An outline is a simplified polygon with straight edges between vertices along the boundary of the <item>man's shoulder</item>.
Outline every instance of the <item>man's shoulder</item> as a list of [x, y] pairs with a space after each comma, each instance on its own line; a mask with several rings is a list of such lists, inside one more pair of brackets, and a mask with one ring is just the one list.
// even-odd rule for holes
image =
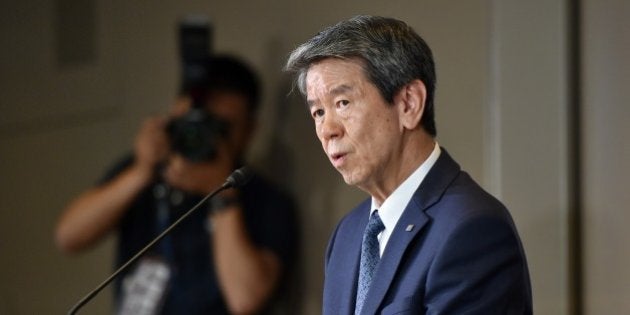
[[503, 203], [483, 188], [466, 173], [462, 171], [457, 178], [445, 191], [438, 205], [440, 208], [457, 208], [465, 215], [469, 212], [483, 214], [498, 214], [507, 210]]
[[452, 232], [465, 227], [486, 222], [490, 222], [493, 227], [501, 229], [507, 227], [515, 230], [514, 224], [511, 215], [505, 205], [485, 190], [479, 185], [465, 172], [461, 171], [456, 178], [444, 191], [438, 202], [426, 209], [425, 213], [429, 216], [432, 223], [431, 230], [438, 231], [440, 235], [438, 238], [442, 238]]
[[461, 223], [478, 218], [497, 218], [501, 221], [508, 222], [512, 221], [507, 208], [496, 198], [488, 192], [471, 177], [466, 171], [462, 170], [455, 160], [454, 160], [443, 147], [442, 152], [436, 163], [412, 198], [415, 204], [422, 208], [431, 219], [433, 226], [439, 229], [446, 229], [453, 228]]

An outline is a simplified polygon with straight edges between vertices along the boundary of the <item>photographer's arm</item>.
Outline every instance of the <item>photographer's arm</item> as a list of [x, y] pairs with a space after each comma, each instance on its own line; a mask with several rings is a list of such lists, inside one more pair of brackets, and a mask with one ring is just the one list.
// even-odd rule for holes
[[99, 240], [116, 226], [125, 211], [142, 189], [148, 184], [155, 174], [155, 167], [164, 157], [167, 151], [167, 141], [164, 132], [164, 118], [157, 117], [147, 119], [137, 135], [135, 143], [135, 161], [131, 166], [106, 183], [86, 191], [70, 202], [60, 217], [55, 232], [55, 239], [57, 247], [62, 251], [71, 253], [85, 249]]
[[[255, 246], [246, 229], [242, 211], [238, 205], [232, 205], [216, 213], [210, 215], [213, 228], [212, 247], [214, 260], [219, 284], [228, 308], [232, 314], [250, 314], [255, 313], [263, 307], [278, 282], [281, 267], [279, 258], [270, 251]], [[211, 162], [199, 164], [191, 163], [179, 156], [172, 156], [164, 173], [167, 182], [173, 186], [186, 191], [196, 192], [204, 195], [221, 184], [230, 173], [232, 168], [230, 160], [225, 154], [219, 154], [218, 158]], [[235, 194], [234, 189], [223, 192], [224, 197]]]
[[144, 186], [150, 177], [138, 167], [131, 167], [108, 183], [85, 192], [71, 202], [62, 215], [57, 225], [55, 238], [57, 247], [64, 252], [72, 253], [80, 251], [95, 243], [115, 227], [129, 205]]
[[251, 314], [260, 311], [274, 290], [280, 277], [281, 266], [279, 258], [271, 251], [256, 247], [252, 242], [245, 228], [242, 210], [238, 205], [233, 205], [220, 212], [212, 215], [214, 259], [221, 288], [226, 300], [228, 307], [233, 314]]
[[[280, 277], [282, 267], [278, 256], [270, 251], [256, 246], [252, 240], [246, 228], [242, 210], [238, 205], [234, 204], [218, 212], [210, 215], [213, 228], [212, 240], [212, 248], [216, 272], [220, 288], [228, 308], [231, 314], [251, 314], [260, 311], [265, 305], [276, 286]], [[201, 163], [193, 163], [178, 155], [174, 155], [169, 158], [168, 166], [163, 173], [166, 180], [170, 185], [179, 189], [204, 195], [222, 184], [234, 168], [234, 159], [229, 153], [228, 145], [218, 147], [218, 155], [214, 160]], [[237, 192], [231, 189], [222, 193], [223, 197], [234, 196]]]

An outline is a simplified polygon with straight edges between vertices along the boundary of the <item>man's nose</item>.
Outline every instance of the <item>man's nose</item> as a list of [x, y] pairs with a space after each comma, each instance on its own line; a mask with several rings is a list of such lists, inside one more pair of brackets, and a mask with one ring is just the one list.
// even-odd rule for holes
[[320, 126], [320, 137], [324, 140], [329, 140], [338, 138], [343, 135], [343, 125], [335, 114], [327, 114]]

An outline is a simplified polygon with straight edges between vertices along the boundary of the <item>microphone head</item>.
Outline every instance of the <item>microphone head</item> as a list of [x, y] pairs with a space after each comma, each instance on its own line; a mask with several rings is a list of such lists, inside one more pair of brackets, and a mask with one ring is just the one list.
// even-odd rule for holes
[[226, 179], [226, 183], [227, 183], [229, 187], [241, 187], [245, 185], [253, 176], [253, 172], [247, 167], [243, 167], [241, 168], [236, 170]]

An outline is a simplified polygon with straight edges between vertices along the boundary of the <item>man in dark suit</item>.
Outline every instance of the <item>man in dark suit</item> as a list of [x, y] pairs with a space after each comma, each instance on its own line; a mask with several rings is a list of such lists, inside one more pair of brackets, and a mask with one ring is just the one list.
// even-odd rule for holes
[[390, 18], [358, 16], [326, 29], [293, 51], [285, 68], [297, 74], [297, 86], [306, 97], [318, 137], [329, 160], [349, 185], [354, 185], [370, 194], [371, 198], [361, 204], [342, 219], [331, 237], [326, 254], [323, 314], [532, 314], [531, 288], [525, 255], [511, 216], [503, 205], [474, 182], [436, 141], [434, 114], [435, 69], [430, 48], [418, 34], [403, 22]]

